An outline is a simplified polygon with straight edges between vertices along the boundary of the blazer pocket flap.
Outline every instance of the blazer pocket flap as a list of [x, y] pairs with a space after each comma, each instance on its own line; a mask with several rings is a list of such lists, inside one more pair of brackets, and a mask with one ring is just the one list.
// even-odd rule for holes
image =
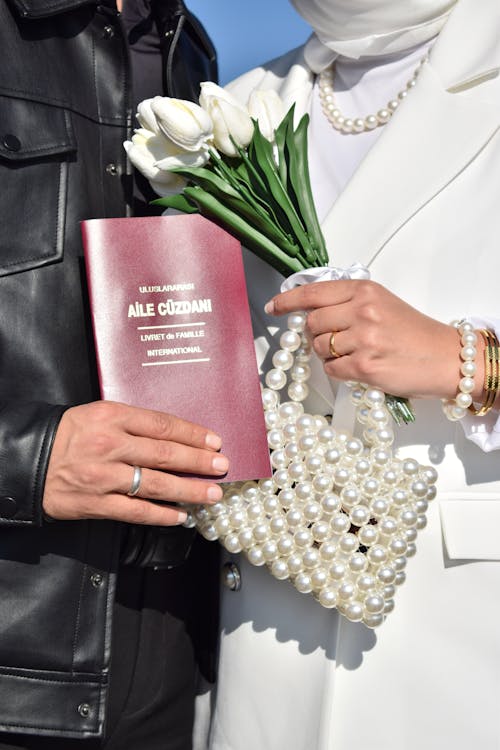
[[495, 498], [490, 495], [471, 499], [440, 499], [440, 513], [443, 537], [448, 557], [453, 560], [500, 560], [500, 498]]
[[2, 112], [0, 138], [0, 158], [13, 162], [46, 158], [55, 155], [62, 154], [76, 150], [76, 142], [72, 127], [69, 113], [63, 109], [25, 99], [8, 97], [8, 106], [0, 105]]

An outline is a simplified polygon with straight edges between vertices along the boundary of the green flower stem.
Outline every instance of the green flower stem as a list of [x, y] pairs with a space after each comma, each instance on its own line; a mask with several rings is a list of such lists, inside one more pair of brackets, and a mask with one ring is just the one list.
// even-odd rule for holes
[[295, 132], [290, 132], [294, 147], [288, 149], [289, 167], [289, 174], [294, 193], [300, 206], [300, 213], [307, 229], [310, 237], [314, 239], [313, 245], [317, 255], [317, 262], [319, 266], [328, 264], [329, 259], [323, 234], [321, 230], [314, 202], [310, 180], [308, 162], [307, 132], [309, 121], [308, 115], [304, 115]]
[[307, 268], [297, 258], [291, 258], [263, 234], [251, 226], [242, 218], [230, 210], [217, 199], [200, 188], [194, 187], [188, 187], [183, 190], [186, 198], [197, 205], [202, 215], [219, 221], [237, 236], [241, 242], [285, 276]]
[[310, 240], [307, 235], [300, 219], [284, 185], [282, 184], [276, 164], [274, 160], [272, 146], [262, 135], [256, 122], [252, 144], [254, 148], [256, 160], [267, 182], [271, 194], [284, 213], [292, 231], [303, 250], [309, 265], [315, 266], [315, 259]]

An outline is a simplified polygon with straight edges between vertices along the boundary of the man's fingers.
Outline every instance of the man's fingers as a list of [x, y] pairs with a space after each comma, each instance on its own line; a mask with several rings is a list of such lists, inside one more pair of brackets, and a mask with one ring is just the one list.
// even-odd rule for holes
[[185, 511], [175, 508], [117, 494], [118, 495], [107, 495], [87, 517], [98, 519], [107, 519], [134, 524], [165, 526], [181, 525], [186, 519], [187, 515]]
[[[165, 502], [178, 502], [196, 504], [214, 502], [221, 499], [223, 493], [219, 485], [202, 480], [187, 478], [164, 472], [143, 468], [136, 497]], [[134, 472], [132, 466], [123, 465], [116, 471], [114, 489], [120, 491], [125, 495], [130, 491]]]
[[229, 467], [229, 461], [224, 455], [214, 452], [188, 446], [175, 442], [138, 437], [130, 437], [123, 453], [122, 460], [131, 464], [153, 469], [159, 469], [197, 475], [213, 475], [220, 476], [226, 473]]
[[203, 448], [218, 451], [221, 446], [221, 438], [208, 428], [159, 411], [150, 410], [108, 402], [102, 402], [104, 407], [116, 408], [116, 422], [127, 432], [132, 435], [147, 437], [176, 442], [198, 448]]

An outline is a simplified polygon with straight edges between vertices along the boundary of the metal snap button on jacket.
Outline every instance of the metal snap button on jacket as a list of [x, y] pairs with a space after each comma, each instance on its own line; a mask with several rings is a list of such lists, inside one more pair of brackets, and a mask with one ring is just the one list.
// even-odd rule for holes
[[90, 714], [91, 709], [89, 704], [85, 703], [81, 703], [78, 707], [77, 710], [80, 715], [84, 718], [87, 718]]
[[19, 151], [21, 147], [21, 143], [18, 137], [12, 134], [5, 134], [2, 139], [3, 145], [6, 149], [10, 151], [15, 152]]
[[240, 571], [237, 565], [232, 562], [228, 562], [223, 565], [222, 570], [222, 582], [225, 587], [232, 591], [239, 591], [241, 587], [241, 576]]
[[0, 517], [7, 518], [12, 518], [16, 514], [17, 508], [17, 502], [15, 498], [8, 496], [0, 496]]

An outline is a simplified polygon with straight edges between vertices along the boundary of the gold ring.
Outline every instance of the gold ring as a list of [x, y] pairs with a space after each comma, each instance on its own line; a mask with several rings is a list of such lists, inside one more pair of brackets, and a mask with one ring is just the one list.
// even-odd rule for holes
[[329, 352], [332, 358], [339, 358], [341, 355], [335, 349], [335, 336], [337, 332], [332, 332], [329, 343]]

